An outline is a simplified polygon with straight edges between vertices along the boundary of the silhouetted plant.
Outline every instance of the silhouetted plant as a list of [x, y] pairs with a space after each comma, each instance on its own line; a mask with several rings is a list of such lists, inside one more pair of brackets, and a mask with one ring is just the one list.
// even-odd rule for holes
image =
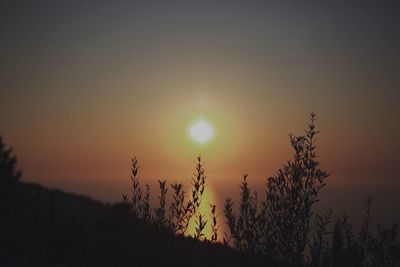
[[204, 233], [203, 233], [205, 228], [207, 224], [207, 219], [206, 221], [202, 215], [203, 214], [199, 214], [197, 218], [196, 219], [196, 224], [194, 238], [197, 240], [201, 240], [205, 238]]
[[196, 169], [196, 173], [195, 173], [191, 183], [192, 187], [192, 192], [191, 190], [192, 196], [191, 200], [188, 204], [188, 209], [192, 211], [192, 213], [195, 213], [199, 207], [201, 203], [201, 201], [206, 185], [206, 177], [204, 173], [204, 171], [203, 164], [201, 160], [201, 156], [197, 156]]
[[396, 224], [389, 229], [385, 229], [379, 225], [378, 226], [377, 236], [375, 236], [370, 226], [372, 199], [368, 196], [365, 202], [365, 211], [363, 220], [358, 237], [355, 239], [353, 227], [349, 221], [349, 218], [345, 212], [340, 221], [336, 222], [333, 231], [331, 253], [331, 266], [400, 266], [400, 242], [398, 239], [397, 230], [398, 226]]
[[313, 229], [312, 239], [309, 243], [310, 252], [309, 263], [310, 266], [329, 266], [330, 260], [330, 253], [328, 235], [332, 234], [327, 228], [331, 222], [331, 218], [332, 210], [329, 210], [323, 215], [316, 214], [313, 225]]
[[370, 228], [371, 212], [372, 203], [372, 199], [369, 195], [365, 202], [365, 211], [364, 213], [363, 222], [360, 229], [359, 238], [359, 242], [362, 255], [363, 263], [364, 266], [370, 265], [370, 264], [372, 260], [372, 248], [373, 244], [375, 241]]
[[17, 158], [12, 153], [12, 148], [7, 149], [5, 144], [3, 141], [2, 137], [0, 135], [0, 183], [4, 183], [4, 185], [9, 185], [18, 182], [22, 174], [22, 172], [21, 171], [16, 169], [17, 162]]
[[211, 221], [212, 219], [211, 228], [212, 231], [211, 240], [214, 244], [215, 243], [218, 241], [218, 231], [217, 220], [216, 209], [216, 205], [212, 205], [212, 204], [210, 205], [211, 209]]
[[[247, 260], [257, 263], [259, 259], [268, 261], [273, 266], [400, 266], [399, 223], [387, 228], [378, 225], [376, 234], [371, 228], [371, 214], [372, 200], [369, 196], [365, 203], [365, 212], [358, 236], [354, 234], [354, 229], [346, 213], [334, 224], [332, 232], [328, 230], [331, 220], [331, 209], [322, 215], [312, 213], [312, 208], [329, 173], [320, 169], [315, 150], [315, 137], [318, 133], [315, 128], [315, 114], [311, 114], [305, 136], [290, 137], [291, 145], [295, 151], [293, 159], [287, 162], [274, 176], [267, 179], [265, 199], [259, 200], [257, 193], [250, 188], [245, 173], [240, 188], [239, 208], [235, 213], [232, 198], [227, 199], [224, 206], [224, 214], [231, 233], [223, 238], [224, 247], [217, 245], [218, 236], [216, 206], [211, 204], [211, 242], [196, 242], [205, 239], [204, 231], [208, 222], [199, 210], [206, 186], [206, 178], [201, 157], [197, 156], [196, 169], [188, 196], [183, 189], [183, 184], [172, 183], [172, 201], [167, 212], [167, 182], [158, 180], [160, 191], [158, 208], [154, 210], [154, 217], [150, 204], [150, 187], [147, 183], [142, 191], [138, 174], [139, 166], [136, 157], [132, 159], [131, 168], [132, 194], [130, 201], [128, 195], [122, 194], [123, 202], [112, 206], [81, 199], [76, 196], [71, 198], [89, 207], [81, 210], [72, 221], [64, 222], [69, 214], [55, 213], [55, 196], [62, 198], [60, 207], [68, 206], [71, 197], [33, 185], [17, 183], [22, 173], [16, 170], [16, 159], [0, 138], [0, 192], [5, 201], [0, 201], [2, 210], [0, 222], [2, 248], [14, 254], [5, 259], [21, 258], [21, 263], [7, 266], [24, 266], [28, 263], [37, 262], [43, 265], [74, 265], [97, 266], [104, 259], [108, 260], [103, 266], [120, 266], [129, 262], [132, 256], [147, 259], [156, 251], [161, 257], [147, 265], [169, 265], [163, 261], [169, 257], [170, 247], [178, 249], [169, 260], [180, 265], [197, 263], [184, 253], [195, 251], [195, 255], [226, 255], [218, 261], [206, 261], [217, 265], [240, 266], [249, 264]], [[172, 234], [185, 235], [191, 220], [195, 220], [195, 231], [192, 238], [171, 238]], [[93, 220], [91, 213], [82, 224], [82, 214], [92, 209], [97, 218]], [[13, 191], [4, 185], [18, 184]], [[235, 254], [229, 245], [242, 252]], [[304, 254], [308, 255], [308, 261], [304, 263]], [[305, 253], [306, 244], [310, 250]], [[59, 217], [55, 225], [55, 216]], [[197, 248], [203, 248], [199, 254]], [[3, 264], [3, 256], [3, 252], [0, 259]], [[88, 257], [91, 264], [86, 263]]]
[[[321, 169], [317, 158], [315, 140], [318, 132], [315, 127], [316, 114], [311, 114], [307, 129], [304, 136], [290, 136], [290, 142], [295, 154], [274, 176], [267, 179], [264, 199], [259, 200], [257, 193], [250, 188], [245, 173], [240, 188], [239, 208], [236, 215], [233, 208], [234, 204], [231, 198], [227, 199], [224, 206], [224, 215], [231, 235], [226, 234], [222, 241], [227, 247], [230, 243], [238, 251], [264, 254], [275, 263], [286, 265], [329, 266], [379, 266], [382, 262], [389, 266], [397, 266], [400, 260], [398, 254], [400, 248], [397, 231], [398, 225], [388, 229], [378, 226], [378, 236], [374, 237], [370, 224], [372, 198], [368, 197], [365, 203], [365, 213], [359, 236], [355, 237], [353, 228], [346, 213], [335, 223], [332, 231], [327, 230], [331, 220], [331, 209], [322, 215], [317, 214], [313, 216], [312, 207], [318, 200], [318, 194], [325, 184], [328, 173]], [[171, 183], [172, 199], [167, 216], [166, 205], [167, 190], [166, 181], [158, 181], [160, 190], [159, 200], [160, 206], [154, 210], [157, 225], [179, 235], [185, 235], [191, 220], [195, 220], [193, 239], [206, 240], [204, 231], [208, 221], [204, 219], [204, 215], [198, 212], [206, 186], [206, 178], [201, 157], [197, 156], [196, 170], [191, 182], [191, 188], [188, 196], [180, 183]], [[151, 224], [153, 220], [150, 204], [150, 188], [147, 183], [143, 195], [139, 184], [137, 159], [132, 160], [132, 204], [134, 213], [146, 223]], [[211, 205], [211, 219], [210, 226], [212, 231], [211, 242], [216, 243], [218, 239], [217, 230], [216, 205]], [[305, 249], [308, 244], [307, 263], [304, 260]], [[128, 196], [123, 195], [124, 201]]]
[[166, 182], [165, 180], [163, 181], [158, 180], [160, 192], [160, 194], [158, 198], [159, 200], [159, 208], [155, 209], [156, 221], [160, 227], [163, 227], [168, 228], [166, 216], [166, 211], [165, 206], [166, 208], [166, 199], [167, 191]]
[[150, 203], [150, 187], [148, 183], [146, 183], [145, 188], [145, 193], [143, 199], [142, 208], [143, 218], [145, 222], [150, 223], [152, 220], [152, 215]]
[[190, 197], [186, 200], [185, 196], [186, 194], [183, 189], [183, 184], [175, 183], [171, 185], [173, 192], [173, 200], [170, 206], [170, 215], [169, 219], [171, 228], [176, 234], [180, 234], [184, 235], [188, 228], [191, 219], [197, 212], [200, 206], [206, 185], [206, 176], [204, 175], [204, 171], [203, 164], [201, 160], [201, 156], [198, 155], [196, 165], [196, 173], [195, 173], [191, 183], [192, 187]]
[[259, 247], [259, 241], [261, 236], [260, 225], [262, 219], [258, 213], [258, 200], [256, 192], [252, 193], [247, 181], [247, 174], [245, 174], [241, 185], [240, 186], [241, 190], [240, 207], [237, 219], [233, 211], [233, 203], [231, 199], [226, 200], [224, 212], [228, 220], [228, 226], [234, 240], [235, 240], [234, 245], [236, 249], [246, 251], [258, 251]]
[[[25, 199], [19, 192], [21, 188], [21, 183], [19, 182], [21, 175], [21, 171], [17, 170], [17, 159], [11, 148], [7, 148], [0, 135], [0, 248], [0, 265], [10, 265], [2, 259], [12, 256], [17, 257], [21, 257], [22, 255], [21, 251], [25, 244], [26, 240], [22, 239], [27, 235], [31, 235], [27, 229], [33, 222], [29, 215], [29, 211], [25, 210]], [[36, 239], [35, 248], [32, 248], [32, 252], [36, 248], [41, 248], [42, 240]], [[7, 250], [13, 247], [13, 251]], [[21, 262], [25, 260], [22, 258]]]
[[345, 253], [345, 264], [352, 266], [357, 266], [361, 265], [362, 258], [362, 254], [360, 250], [360, 246], [354, 234], [354, 228], [350, 222], [347, 213], [344, 213], [342, 219], [342, 223], [341, 228], [343, 229]]
[[293, 160], [291, 160], [281, 168], [275, 176], [269, 178], [267, 182], [267, 199], [265, 203], [267, 227], [268, 233], [266, 243], [273, 243], [267, 247], [273, 248], [273, 254], [279, 260], [285, 260], [291, 263], [300, 264], [303, 259], [303, 253], [306, 245], [309, 232], [309, 225], [312, 214], [311, 208], [316, 201], [319, 192], [325, 185], [325, 180], [329, 174], [320, 168], [316, 153], [315, 138], [318, 132], [315, 127], [316, 114], [311, 113], [310, 120], [305, 136], [290, 136], [291, 145], [295, 152]]
[[132, 191], [132, 198], [131, 196], [132, 204], [132, 208], [134, 213], [137, 217], [141, 217], [142, 207], [142, 192], [140, 186], [138, 172], [139, 168], [138, 161], [136, 157], [134, 157], [131, 161], [131, 171]]
[[228, 227], [230, 231], [230, 235], [229, 236], [225, 233], [226, 236], [224, 238], [224, 244], [229, 244], [232, 239], [233, 239], [235, 249], [239, 249], [241, 241], [241, 236], [237, 233], [236, 220], [236, 215], [233, 209], [234, 204], [231, 198], [227, 198], [225, 202], [224, 209], [224, 214], [227, 220], [226, 222]]
[[179, 234], [184, 234], [186, 230], [186, 218], [185, 195], [182, 184], [178, 183], [172, 183], [171, 186], [173, 193], [173, 199], [170, 205], [169, 224], [173, 232]]
[[331, 262], [333, 266], [341, 266], [343, 265], [345, 261], [344, 242], [342, 224], [340, 221], [337, 221], [334, 226], [332, 239], [331, 254]]
[[224, 210], [235, 247], [240, 250], [261, 251], [272, 255], [279, 261], [284, 261], [290, 264], [301, 264], [303, 260], [303, 253], [308, 241], [310, 219], [312, 215], [312, 206], [316, 202], [319, 191], [325, 186], [325, 180], [329, 174], [320, 168], [316, 152], [315, 139], [318, 132], [315, 127], [316, 114], [311, 113], [309, 124], [304, 136], [290, 136], [291, 145], [295, 152], [294, 158], [282, 167], [275, 176], [268, 178], [266, 186], [266, 198], [262, 203], [262, 210], [257, 210], [257, 194], [252, 194], [247, 182], [245, 174], [241, 187], [240, 214], [236, 217], [232, 209], [233, 204], [231, 199], [227, 199]]
[[399, 224], [397, 223], [388, 228], [385, 228], [380, 225], [377, 226], [378, 236], [375, 243], [374, 243], [372, 252], [373, 256], [372, 265], [375, 266], [400, 266], [400, 243], [399, 228]]

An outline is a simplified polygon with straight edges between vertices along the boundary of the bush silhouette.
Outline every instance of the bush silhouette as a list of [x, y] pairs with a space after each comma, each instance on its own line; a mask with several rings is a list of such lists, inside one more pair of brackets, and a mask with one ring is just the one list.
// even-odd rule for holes
[[7, 185], [14, 184], [19, 181], [20, 178], [22, 173], [21, 172], [16, 170], [17, 158], [12, 154], [12, 150], [11, 148], [7, 149], [4, 142], [3, 141], [2, 137], [0, 135], [0, 183], [3, 183], [2, 187]]
[[308, 242], [309, 231], [313, 205], [317, 200], [318, 193], [325, 185], [325, 180], [329, 174], [320, 168], [316, 152], [315, 138], [318, 133], [315, 126], [316, 115], [312, 113], [305, 136], [290, 136], [291, 145], [294, 150], [293, 159], [288, 161], [276, 174], [268, 179], [266, 185], [266, 197], [261, 202], [261, 208], [258, 207], [258, 198], [256, 193], [251, 191], [247, 182], [247, 175], [244, 175], [241, 187], [240, 209], [237, 217], [233, 211], [233, 203], [231, 199], [227, 199], [225, 205], [225, 214], [234, 243], [235, 248], [239, 250], [249, 250], [270, 255], [278, 262], [286, 262], [290, 264], [301, 264], [303, 260], [303, 253]]
[[[204, 214], [197, 214], [199, 209], [206, 186], [206, 178], [201, 157], [202, 156], [198, 156], [195, 166], [196, 171], [191, 182], [191, 191], [188, 197], [183, 188], [183, 184], [177, 183], [171, 184], [172, 194], [172, 200], [169, 206], [169, 213], [167, 216], [166, 203], [166, 199], [168, 190], [166, 186], [166, 181], [162, 181], [158, 180], [160, 192], [158, 197], [160, 206], [154, 210], [154, 216], [150, 204], [150, 188], [148, 184], [145, 185], [145, 194], [143, 195], [138, 175], [139, 167], [137, 157], [132, 158], [131, 169], [132, 192], [131, 201], [131, 208], [136, 217], [142, 219], [145, 223], [152, 224], [156, 224], [162, 228], [178, 235], [185, 235], [191, 220], [196, 220], [196, 233], [192, 236], [196, 239], [204, 239], [204, 232], [207, 222], [204, 218]], [[125, 203], [129, 199], [126, 195], [122, 195]], [[214, 227], [216, 227], [216, 218], [215, 223]]]

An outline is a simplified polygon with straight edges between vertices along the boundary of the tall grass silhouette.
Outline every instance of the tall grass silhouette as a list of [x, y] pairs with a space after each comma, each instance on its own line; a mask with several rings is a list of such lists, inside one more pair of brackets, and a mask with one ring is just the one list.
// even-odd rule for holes
[[[191, 220], [195, 220], [196, 225], [195, 229], [195, 233], [192, 237], [199, 240], [204, 238], [204, 230], [208, 222], [205, 215], [198, 212], [206, 187], [206, 179], [201, 156], [198, 156], [195, 165], [195, 173], [191, 182], [191, 191], [188, 193], [184, 191], [184, 185], [180, 183], [173, 183], [169, 186], [172, 192], [172, 200], [169, 204], [169, 209], [166, 208], [166, 201], [168, 190], [166, 185], [166, 181], [162, 181], [158, 180], [160, 193], [158, 197], [159, 201], [159, 207], [154, 210], [154, 216], [150, 204], [150, 188], [148, 184], [145, 184], [145, 193], [143, 197], [143, 191], [138, 174], [139, 170], [138, 159], [134, 157], [131, 164], [131, 179], [132, 183], [131, 198], [131, 206], [132, 212], [146, 223], [154, 223], [168, 231], [178, 235], [186, 235]], [[213, 225], [216, 228], [215, 208], [210, 210], [214, 212]], [[123, 194], [123, 202], [129, 201], [127, 195]], [[218, 238], [215, 235], [214, 239]]]

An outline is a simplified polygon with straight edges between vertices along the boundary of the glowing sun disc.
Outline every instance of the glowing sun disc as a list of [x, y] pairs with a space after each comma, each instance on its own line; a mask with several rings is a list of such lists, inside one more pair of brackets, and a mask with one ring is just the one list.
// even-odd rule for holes
[[189, 132], [192, 139], [196, 142], [200, 144], [203, 144], [207, 142], [213, 137], [214, 133], [213, 128], [210, 123], [203, 119], [201, 119], [197, 121], [190, 127]]

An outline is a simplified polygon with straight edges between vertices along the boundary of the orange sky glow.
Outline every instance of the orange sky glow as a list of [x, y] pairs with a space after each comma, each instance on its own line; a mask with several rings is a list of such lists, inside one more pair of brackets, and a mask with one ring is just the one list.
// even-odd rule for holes
[[[399, 42], [394, 11], [383, 6], [381, 11], [367, 5], [363, 8], [333, 4], [329, 12], [325, 8], [276, 4], [272, 6], [237, 4], [229, 5], [189, 4], [152, 7], [142, 3], [108, 10], [107, 4], [99, 4], [93, 12], [81, 6], [58, 8], [51, 5], [39, 10], [34, 7], [26, 10], [11, 6], [2, 28], [4, 38], [0, 68], [0, 133], [8, 144], [14, 148], [24, 173], [23, 180], [37, 182], [50, 187], [86, 194], [103, 201], [121, 201], [121, 194], [130, 192], [130, 159], [135, 156], [139, 158], [141, 182], [151, 184], [152, 201], [156, 201], [157, 179], [165, 179], [170, 183], [177, 181], [188, 185], [194, 171], [194, 160], [199, 153], [203, 156], [210, 192], [209, 201], [217, 204], [221, 218], [224, 199], [231, 195], [237, 200], [242, 174], [249, 173], [249, 184], [261, 193], [267, 177], [272, 176], [291, 156], [288, 134], [303, 134], [309, 112], [318, 114], [317, 126], [320, 131], [317, 150], [323, 167], [331, 173], [327, 187], [321, 196], [325, 202], [321, 208], [332, 206], [338, 210], [347, 209], [359, 210], [366, 194], [376, 195], [376, 206], [385, 205], [388, 211], [395, 208], [388, 199], [397, 197], [400, 186], [399, 157], [400, 144], [399, 107]], [[197, 118], [205, 118], [214, 126], [215, 134], [210, 142], [200, 145], [189, 138], [188, 129]], [[378, 216], [395, 221], [394, 213], [381, 211]], [[18, 19], [23, 16], [32, 18], [23, 23]], [[349, 198], [355, 204], [347, 208]], [[340, 193], [341, 199], [334, 199]]]

